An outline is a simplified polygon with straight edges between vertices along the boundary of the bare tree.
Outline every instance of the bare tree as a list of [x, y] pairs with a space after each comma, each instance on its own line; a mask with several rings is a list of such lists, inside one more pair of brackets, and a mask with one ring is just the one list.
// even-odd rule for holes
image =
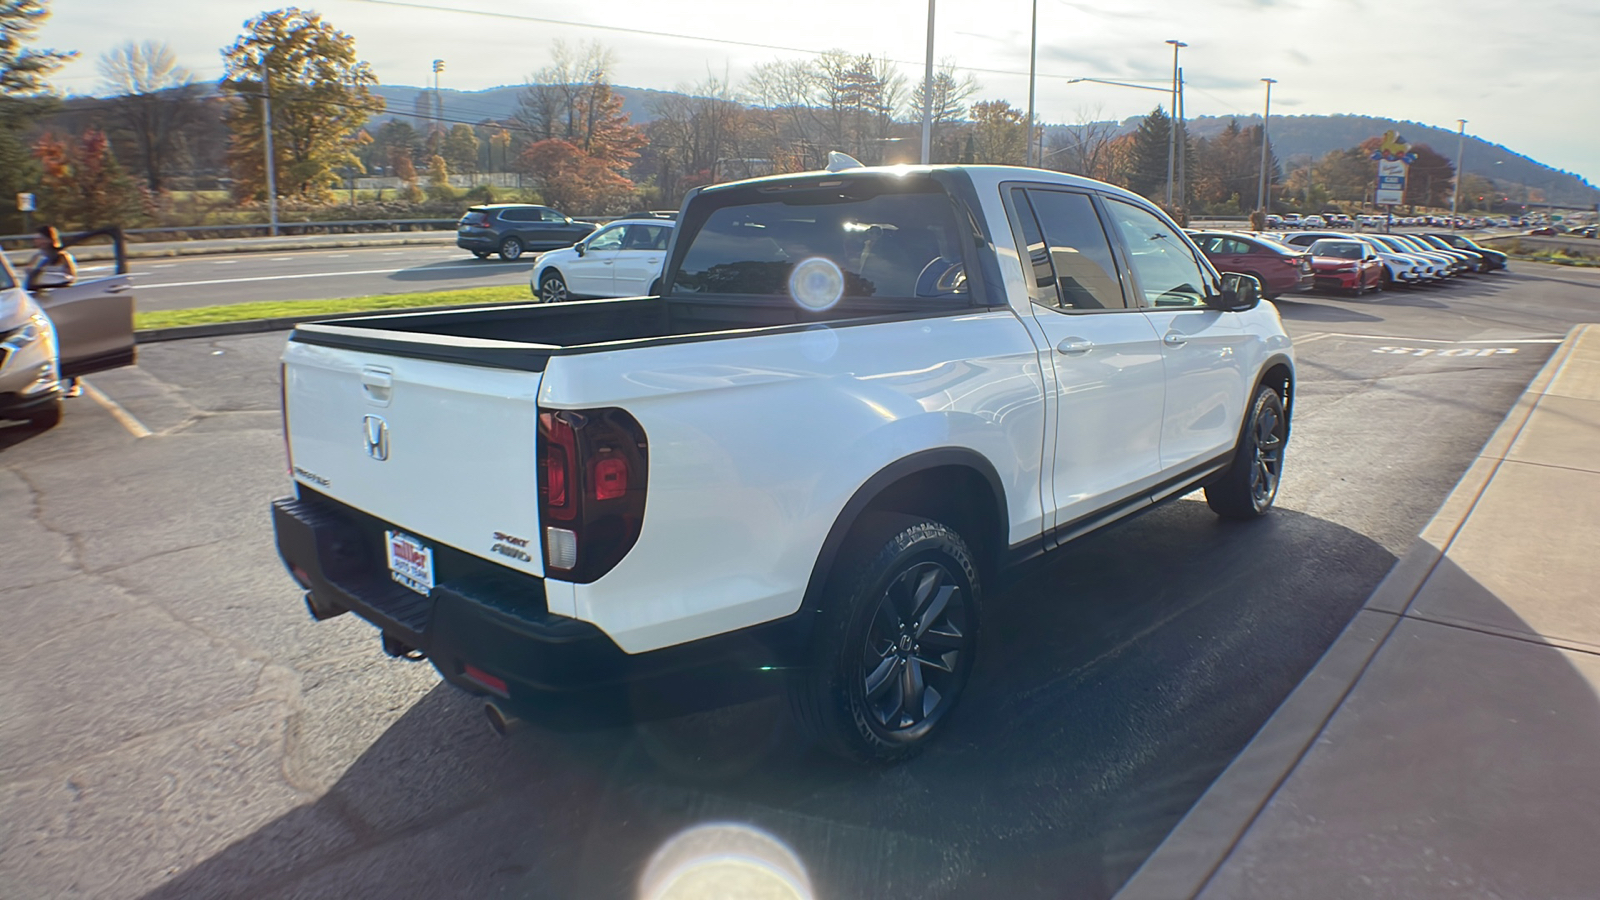
[[1118, 123], [1103, 118], [1103, 107], [1098, 105], [1092, 108], [1080, 107], [1076, 112], [1075, 121], [1053, 136], [1045, 158], [1051, 160], [1050, 167], [1102, 180], [1108, 180], [1110, 163], [1108, 147], [1117, 134]]
[[200, 108], [200, 89], [190, 71], [178, 65], [176, 55], [168, 44], [156, 41], [134, 42], [129, 41], [111, 50], [99, 57], [98, 66], [105, 87], [113, 96], [111, 101], [115, 117], [136, 146], [148, 188], [153, 192], [161, 191], [181, 145], [183, 130], [197, 120]]
[[[981, 89], [981, 85], [971, 73], [958, 77], [954, 59], [945, 59], [936, 71], [932, 82], [931, 141], [935, 148], [944, 148], [949, 127], [964, 120], [967, 112], [967, 102]], [[920, 122], [924, 101], [924, 85], [919, 81], [909, 94], [912, 117]], [[958, 153], [952, 145], [949, 152], [935, 151], [934, 160], [953, 161]]]

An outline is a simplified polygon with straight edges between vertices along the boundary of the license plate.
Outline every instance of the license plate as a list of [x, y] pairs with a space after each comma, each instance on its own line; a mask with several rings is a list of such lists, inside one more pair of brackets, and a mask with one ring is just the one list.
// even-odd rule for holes
[[418, 593], [428, 596], [434, 585], [431, 549], [416, 538], [394, 531], [386, 531], [386, 541], [388, 549], [388, 566], [393, 580]]

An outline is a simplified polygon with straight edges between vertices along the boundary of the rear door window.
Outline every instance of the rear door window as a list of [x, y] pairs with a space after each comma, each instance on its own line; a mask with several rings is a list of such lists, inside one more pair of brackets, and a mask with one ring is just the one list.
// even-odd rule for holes
[[1059, 190], [1015, 188], [1013, 192], [1013, 202], [1027, 249], [1035, 288], [1035, 301], [1054, 308], [1071, 311], [1123, 309], [1127, 306], [1108, 238], [1090, 197], [1085, 194]]
[[538, 211], [531, 209], [512, 208], [501, 210], [499, 218], [503, 221], [512, 222], [535, 222], [540, 220]]

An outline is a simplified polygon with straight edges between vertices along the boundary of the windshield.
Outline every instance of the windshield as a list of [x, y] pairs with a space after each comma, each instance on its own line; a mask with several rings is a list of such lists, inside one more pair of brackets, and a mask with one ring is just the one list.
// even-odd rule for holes
[[1364, 255], [1361, 245], [1347, 241], [1318, 241], [1311, 246], [1310, 251], [1314, 256], [1323, 256], [1347, 259], [1361, 259]]
[[842, 299], [888, 298], [899, 299], [965, 298], [967, 293], [954, 210], [948, 197], [935, 187], [920, 191], [884, 193], [870, 183], [845, 190], [803, 188], [775, 193], [743, 190], [733, 203], [713, 209], [692, 236], [670, 289], [674, 293], [721, 294], [788, 297], [809, 308], [825, 308]]

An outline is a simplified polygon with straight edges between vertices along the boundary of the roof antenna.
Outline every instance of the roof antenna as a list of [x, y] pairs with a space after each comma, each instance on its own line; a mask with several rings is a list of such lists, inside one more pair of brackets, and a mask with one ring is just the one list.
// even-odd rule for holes
[[863, 168], [864, 164], [847, 154], [837, 151], [829, 151], [826, 172], [834, 173], [855, 168]]

